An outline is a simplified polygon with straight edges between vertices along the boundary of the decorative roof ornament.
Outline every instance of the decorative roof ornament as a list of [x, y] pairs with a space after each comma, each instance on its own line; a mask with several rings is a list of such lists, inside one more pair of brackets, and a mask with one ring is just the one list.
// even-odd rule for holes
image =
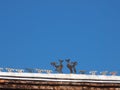
[[3, 68], [0, 68], [0, 72], [2, 72]]
[[104, 71], [99, 73], [102, 75], [106, 75], [108, 72], [108, 71]]
[[92, 75], [96, 75], [97, 71], [90, 71], [89, 73]]
[[34, 71], [34, 69], [30, 68], [25, 68], [26, 71], [30, 73], [33, 73]]
[[116, 76], [117, 74], [117, 72], [110, 72], [110, 73], [112, 76]]
[[12, 68], [4, 68], [9, 72], [13, 72], [15, 70]]
[[37, 73], [42, 73], [44, 71], [41, 69], [36, 69]]
[[85, 74], [87, 72], [84, 70], [79, 70], [80, 75], [81, 74]]
[[19, 73], [23, 73], [25, 71], [22, 69], [15, 69], [15, 71], [17, 71]]
[[65, 61], [67, 62], [67, 66], [70, 71], [70, 73], [76, 73], [76, 68], [75, 68], [77, 64], [77, 62], [70, 62], [70, 59], [66, 59]]
[[59, 60], [59, 65], [55, 62], [51, 62], [51, 65], [54, 66], [56, 72], [57, 71], [59, 73], [64, 73], [62, 72], [63, 66], [62, 62], [63, 64], [63, 60]]

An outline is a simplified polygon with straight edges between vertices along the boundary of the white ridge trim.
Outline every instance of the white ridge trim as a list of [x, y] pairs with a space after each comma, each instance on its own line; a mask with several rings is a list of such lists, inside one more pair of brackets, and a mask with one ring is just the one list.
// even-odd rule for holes
[[0, 79], [9, 79], [24, 80], [36, 80], [51, 81], [62, 81], [77, 82], [92, 82], [107, 83], [120, 83], [120, 76], [113, 76], [97, 75], [90, 75], [74, 74], [48, 74], [44, 73], [46, 74], [42, 73], [22, 73], [6, 72], [0, 72]]

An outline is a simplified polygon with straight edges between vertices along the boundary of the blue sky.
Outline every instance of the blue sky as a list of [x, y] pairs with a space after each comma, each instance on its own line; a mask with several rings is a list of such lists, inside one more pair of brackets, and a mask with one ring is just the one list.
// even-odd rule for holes
[[[87, 70], [85, 71], [94, 70], [102, 71], [106, 70], [111, 71], [116, 71], [120, 72], [120, 4], [119, 6], [120, 0], [58, 0], [2, 0], [0, 2], [0, 63], [0, 67], [27, 68], [25, 67], [35, 68], [54, 69], [50, 64], [50, 62], [54, 61], [58, 62], [59, 59], [63, 59], [69, 58], [73, 61], [78, 61], [77, 70]], [[66, 66], [66, 62], [64, 62], [64, 67], [63, 72], [65, 73], [69, 72]]]

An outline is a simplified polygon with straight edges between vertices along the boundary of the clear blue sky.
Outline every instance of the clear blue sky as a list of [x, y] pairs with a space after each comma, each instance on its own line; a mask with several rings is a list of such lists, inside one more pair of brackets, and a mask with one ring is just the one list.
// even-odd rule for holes
[[[49, 63], [53, 61], [58, 61], [58, 59], [64, 59], [69, 58], [73, 61], [78, 61], [77, 69], [86, 70], [86, 71], [93, 70], [103, 71], [105, 70], [112, 71], [116, 71], [120, 72], [120, 0], [1, 0], [0, 3], [0, 67], [26, 68], [27, 67], [35, 68], [54, 69]], [[68, 72], [68, 69], [66, 67], [66, 62], [64, 62], [64, 73]]]

